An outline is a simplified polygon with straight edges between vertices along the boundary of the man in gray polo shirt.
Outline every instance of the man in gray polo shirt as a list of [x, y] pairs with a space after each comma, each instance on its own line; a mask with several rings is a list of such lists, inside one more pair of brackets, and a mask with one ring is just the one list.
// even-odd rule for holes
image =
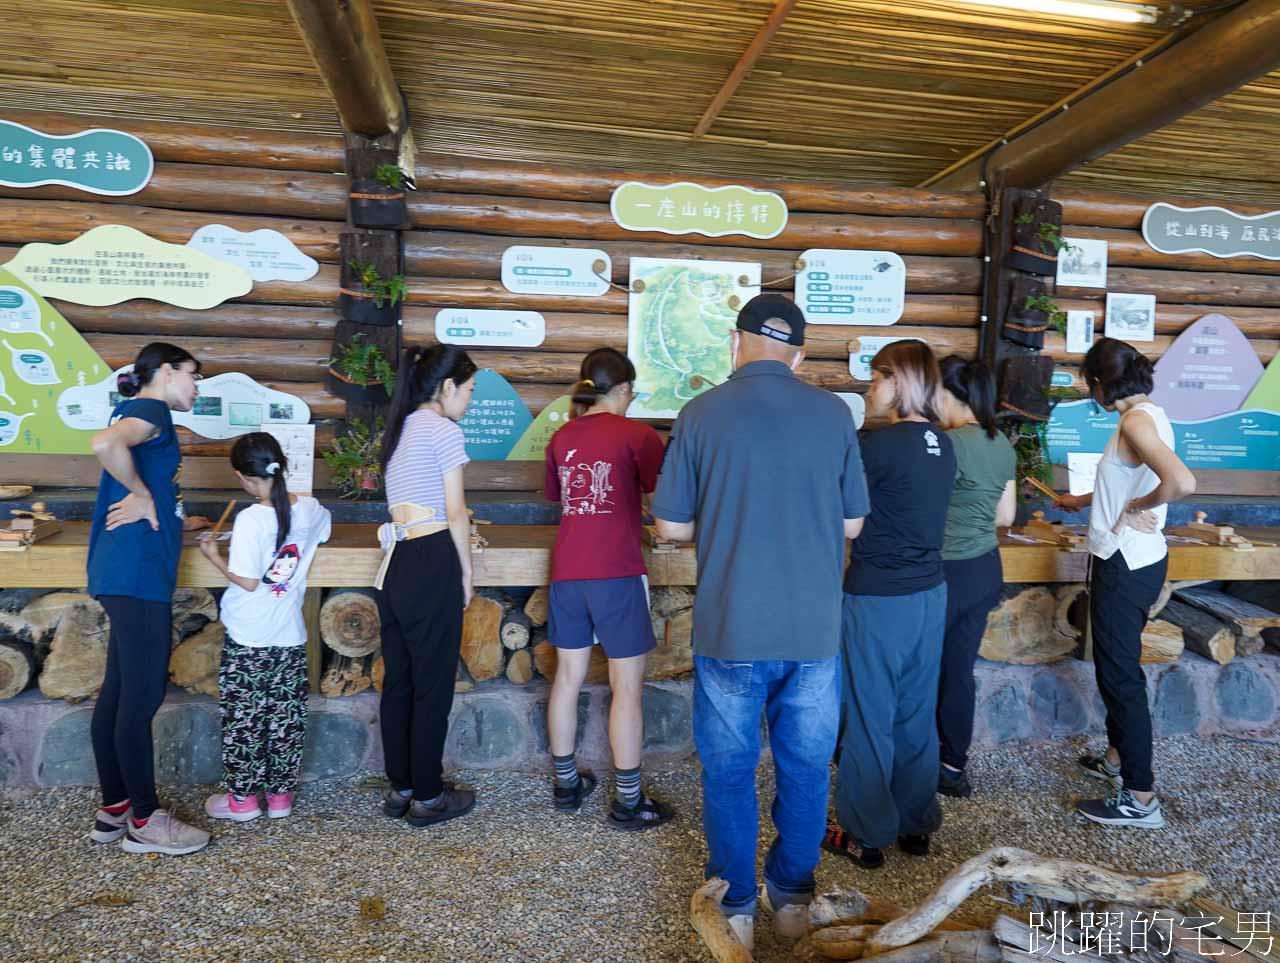
[[870, 507], [855, 428], [848, 407], [833, 394], [800, 381], [793, 373], [803, 359], [805, 318], [797, 305], [779, 294], [762, 294], [743, 306], [731, 341], [735, 371], [727, 381], [686, 404], [675, 424], [652, 507], [660, 536], [673, 541], [696, 540], [699, 575], [694, 610], [695, 687], [694, 734], [703, 768], [704, 826], [709, 852], [705, 873], [730, 882], [722, 907], [735, 931], [750, 947], [757, 894], [755, 858], [758, 827], [755, 775], [759, 757], [761, 712], [767, 716], [778, 790], [772, 813], [777, 834], [765, 863], [766, 896], [778, 929], [791, 936], [803, 931], [803, 909], [811, 899], [826, 819], [830, 761], [835, 749], [839, 717], [837, 653], [839, 648], [845, 538], [855, 538]]

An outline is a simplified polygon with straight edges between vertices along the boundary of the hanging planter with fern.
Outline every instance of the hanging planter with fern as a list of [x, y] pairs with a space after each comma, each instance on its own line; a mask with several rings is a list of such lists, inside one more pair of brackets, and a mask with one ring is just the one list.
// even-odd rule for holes
[[1010, 190], [1006, 203], [1011, 203], [1010, 248], [1006, 253], [1005, 262], [1007, 266], [1038, 275], [1055, 275], [1059, 252], [1068, 246], [1061, 236], [1062, 208], [1059, 203], [1048, 200], [1042, 193], [1034, 191]]
[[365, 342], [362, 335], [356, 334], [352, 339], [338, 349], [338, 355], [330, 360], [326, 378], [326, 386], [330, 392], [354, 406], [380, 407], [387, 404], [394, 387], [396, 374], [379, 348], [375, 345]]
[[340, 290], [339, 307], [343, 318], [353, 322], [373, 325], [388, 326], [396, 324], [400, 319], [400, 306], [407, 295], [407, 285], [403, 275], [398, 274], [385, 280], [373, 263], [351, 260], [344, 271], [343, 284]]
[[396, 228], [406, 226], [408, 222], [403, 173], [396, 165], [384, 164], [377, 167], [373, 178], [361, 178], [353, 180], [349, 196], [349, 216], [354, 225], [367, 228]]

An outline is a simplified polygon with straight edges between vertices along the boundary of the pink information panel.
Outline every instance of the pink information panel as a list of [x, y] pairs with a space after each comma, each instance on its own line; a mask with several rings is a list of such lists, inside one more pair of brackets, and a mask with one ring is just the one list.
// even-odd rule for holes
[[1208, 418], [1238, 410], [1262, 375], [1263, 368], [1252, 346], [1230, 319], [1217, 313], [1200, 318], [1181, 333], [1155, 366], [1155, 385], [1151, 399], [1163, 407], [1170, 418], [1177, 421], [1190, 421]]

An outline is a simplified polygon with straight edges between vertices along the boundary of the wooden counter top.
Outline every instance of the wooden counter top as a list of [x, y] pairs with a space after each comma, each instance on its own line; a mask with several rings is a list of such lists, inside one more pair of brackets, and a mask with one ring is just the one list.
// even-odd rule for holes
[[[524, 586], [545, 584], [549, 577], [549, 556], [556, 526], [485, 526], [479, 529], [490, 545], [472, 558], [477, 586]], [[84, 585], [89, 523], [67, 522], [62, 532], [42, 541], [21, 553], [0, 553], [0, 587], [76, 587]], [[1170, 580], [1210, 579], [1219, 580], [1280, 579], [1280, 547], [1262, 546], [1244, 552], [1213, 546], [1174, 543], [1170, 545]], [[353, 587], [371, 584], [381, 559], [373, 525], [335, 524], [331, 540], [320, 548], [308, 579], [309, 587]], [[1085, 577], [1087, 553], [1062, 551], [1046, 544], [1029, 544], [1004, 538], [1000, 547], [1006, 582], [1082, 582]], [[652, 585], [696, 585], [696, 565], [692, 547], [666, 552], [645, 551]], [[178, 579], [179, 585], [218, 588], [227, 583], [195, 546], [195, 533], [187, 533]]]

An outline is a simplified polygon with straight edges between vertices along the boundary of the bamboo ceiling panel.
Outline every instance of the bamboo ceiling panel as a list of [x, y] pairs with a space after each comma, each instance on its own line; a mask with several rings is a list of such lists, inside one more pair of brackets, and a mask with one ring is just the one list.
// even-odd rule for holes
[[[873, 184], [914, 185], [1112, 68], [1163, 35], [1154, 27], [1039, 16], [945, 0], [801, 0], [704, 138], [691, 140], [689, 133], [772, 7], [774, 0], [374, 0], [392, 67], [408, 97], [419, 147], [457, 153], [555, 163], [741, 175], [833, 178]], [[336, 133], [336, 115], [282, 0], [59, 0], [54, 18], [46, 1], [7, 0], [8, 28], [0, 43], [0, 105], [288, 130]], [[1280, 75], [1276, 73], [1066, 178], [1069, 185], [1280, 202]]]

